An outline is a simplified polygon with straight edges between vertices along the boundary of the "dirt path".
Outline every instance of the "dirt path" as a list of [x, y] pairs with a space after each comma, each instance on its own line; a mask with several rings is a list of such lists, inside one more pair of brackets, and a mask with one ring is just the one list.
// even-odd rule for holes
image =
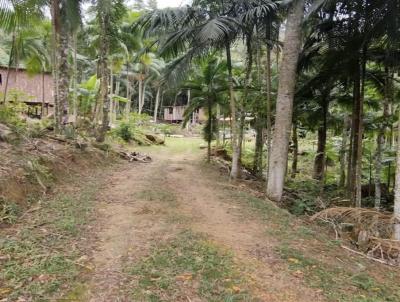
[[[264, 224], [253, 217], [244, 220], [240, 207], [224, 198], [222, 186], [228, 183], [217, 171], [205, 166], [202, 162], [202, 154], [189, 149], [177, 154], [166, 147], [151, 153], [154, 159], [152, 164], [132, 164], [111, 175], [107, 185], [99, 194], [98, 245], [93, 254], [95, 268], [88, 285], [88, 301], [132, 301], [124, 286], [125, 281], [124, 262], [135, 263], [148, 253], [150, 247], [156, 242], [162, 242], [174, 237], [183, 227], [204, 234], [218, 245], [232, 252], [235, 260], [241, 268], [242, 275], [251, 277], [253, 294], [261, 301], [323, 301], [322, 297], [314, 290], [307, 288], [300, 279], [292, 275], [284, 266], [274, 252], [275, 239], [267, 237]], [[197, 297], [188, 294], [188, 301], [202, 301]]]

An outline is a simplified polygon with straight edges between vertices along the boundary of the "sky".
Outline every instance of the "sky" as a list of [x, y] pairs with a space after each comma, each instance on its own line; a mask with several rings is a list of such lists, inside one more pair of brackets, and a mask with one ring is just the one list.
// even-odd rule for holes
[[158, 0], [158, 6], [159, 8], [172, 7], [176, 7], [181, 5], [182, 4], [187, 4], [188, 1], [182, 0]]

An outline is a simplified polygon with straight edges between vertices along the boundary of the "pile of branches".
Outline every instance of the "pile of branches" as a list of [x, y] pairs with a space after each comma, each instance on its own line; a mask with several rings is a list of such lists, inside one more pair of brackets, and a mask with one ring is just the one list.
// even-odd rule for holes
[[[368, 258], [376, 260], [382, 263], [393, 265], [400, 265], [400, 241], [391, 239], [393, 235], [394, 225], [400, 223], [400, 218], [390, 213], [385, 213], [372, 209], [342, 207], [336, 207], [327, 209], [317, 213], [311, 217], [311, 221], [319, 220], [331, 225], [336, 234], [336, 238], [340, 237], [349, 240], [360, 252], [356, 253], [362, 254]], [[357, 252], [343, 245], [342, 247], [350, 251]]]
[[149, 156], [145, 154], [142, 154], [138, 152], [119, 151], [117, 152], [120, 157], [129, 161], [130, 162], [135, 162], [148, 163], [152, 162], [152, 158]]

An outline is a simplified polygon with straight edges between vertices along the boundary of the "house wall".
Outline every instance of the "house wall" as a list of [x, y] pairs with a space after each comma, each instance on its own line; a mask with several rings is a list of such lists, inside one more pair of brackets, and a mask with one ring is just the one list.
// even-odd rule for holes
[[176, 121], [183, 121], [184, 117], [184, 113], [186, 106], [175, 106], [173, 107], [165, 107], [164, 110], [164, 120], [167, 121], [173, 122]]
[[[42, 83], [42, 74], [33, 75], [29, 75], [25, 70], [19, 70], [11, 69], [8, 84], [8, 92], [12, 89], [16, 89], [23, 92], [32, 97], [32, 98], [27, 101], [32, 101], [40, 103], [42, 102], [42, 96], [43, 92]], [[52, 76], [49, 74], [44, 74], [44, 96], [45, 102], [50, 104], [54, 104], [53, 91]], [[0, 91], [4, 93], [6, 84], [7, 68], [0, 67], [0, 74], [1, 80], [0, 87]]]

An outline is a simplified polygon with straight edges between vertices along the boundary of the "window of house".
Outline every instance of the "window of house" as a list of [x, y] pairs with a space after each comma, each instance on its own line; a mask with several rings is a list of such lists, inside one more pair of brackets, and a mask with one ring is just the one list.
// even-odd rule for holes
[[169, 114], [173, 114], [173, 107], [169, 107]]

